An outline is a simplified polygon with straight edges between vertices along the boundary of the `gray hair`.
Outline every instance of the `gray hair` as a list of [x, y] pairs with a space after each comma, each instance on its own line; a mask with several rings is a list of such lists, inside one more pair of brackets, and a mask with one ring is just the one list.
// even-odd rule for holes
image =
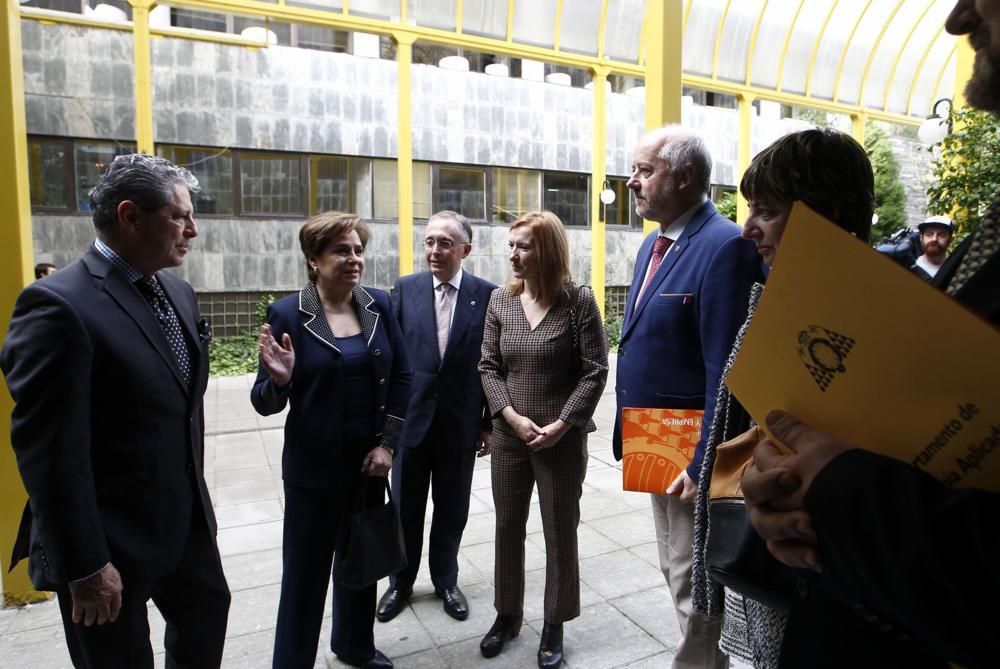
[[438, 219], [449, 219], [458, 224], [464, 233], [466, 238], [464, 241], [471, 244], [473, 237], [473, 229], [466, 217], [454, 211], [448, 210], [443, 210], [433, 214], [428, 220], [428, 224]]
[[135, 153], [116, 157], [89, 193], [94, 225], [99, 232], [111, 229], [116, 218], [118, 205], [125, 200], [131, 201], [143, 212], [153, 212], [165, 206], [173, 199], [173, 187], [178, 183], [186, 186], [190, 192], [197, 192], [200, 188], [197, 180], [188, 170], [162, 158], [146, 154]]
[[701, 187], [703, 193], [709, 194], [711, 186], [712, 157], [702, 137], [690, 130], [679, 125], [667, 125], [653, 132], [661, 142], [657, 156], [668, 164], [671, 170], [676, 174], [689, 164], [693, 166], [695, 171], [695, 180]]

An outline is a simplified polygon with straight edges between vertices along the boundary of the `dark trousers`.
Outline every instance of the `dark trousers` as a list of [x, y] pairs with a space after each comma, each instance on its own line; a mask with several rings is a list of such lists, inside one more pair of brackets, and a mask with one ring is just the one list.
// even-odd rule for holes
[[547, 623], [562, 623], [578, 616], [580, 587], [577, 530], [580, 518], [580, 499], [588, 461], [587, 435], [577, 428], [571, 428], [554, 447], [535, 452], [514, 436], [496, 429], [491, 440], [491, 476], [496, 515], [495, 568], [495, 608], [500, 615], [513, 615], [523, 610], [525, 575], [524, 569], [526, 528], [533, 488], [537, 482], [546, 554], [544, 618]]
[[428, 556], [431, 581], [436, 588], [449, 588], [457, 585], [458, 569], [458, 553], [468, 517], [473, 472], [477, 453], [471, 445], [457, 446], [450, 441], [447, 428], [435, 420], [423, 442], [416, 448], [401, 448], [397, 454], [392, 471], [392, 487], [403, 530], [408, 564], [404, 570], [390, 577], [390, 587], [407, 589], [412, 587], [419, 569], [423, 545], [424, 523], [429, 487], [432, 495], [433, 505]]
[[[286, 481], [283, 534], [283, 568], [273, 660], [274, 669], [312, 668], [315, 662], [327, 591], [335, 561], [341, 557], [335, 551], [354, 501], [353, 491], [348, 485], [319, 490], [299, 487]], [[355, 592], [334, 581], [333, 588], [331, 649], [336, 655], [357, 660], [368, 660], [375, 652], [373, 630], [376, 606], [377, 583]]]
[[151, 598], [166, 622], [165, 640], [165, 667], [218, 668], [221, 664], [231, 598], [215, 540], [209, 531], [199, 506], [196, 503], [186, 547], [176, 569], [165, 577], [151, 582], [140, 581], [123, 573], [122, 607], [116, 622], [89, 626], [72, 622], [72, 597], [67, 587], [56, 590], [69, 651], [74, 666], [80, 668], [127, 667], [131, 669], [145, 669], [154, 667], [146, 604]]

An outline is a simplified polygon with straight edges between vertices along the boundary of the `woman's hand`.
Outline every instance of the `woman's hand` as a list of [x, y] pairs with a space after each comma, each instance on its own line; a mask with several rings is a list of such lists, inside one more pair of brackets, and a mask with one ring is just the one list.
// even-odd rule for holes
[[544, 432], [541, 428], [528, 418], [520, 415], [512, 407], [508, 406], [503, 409], [502, 414], [507, 423], [513, 428], [518, 438], [525, 443], [531, 442]]
[[537, 451], [555, 446], [570, 428], [570, 425], [561, 419], [557, 420], [541, 429], [541, 433], [531, 441], [527, 442], [527, 446], [533, 450]]
[[261, 328], [259, 339], [259, 351], [262, 364], [275, 383], [280, 386], [286, 386], [291, 380], [295, 357], [291, 339], [288, 333], [283, 333], [281, 345], [276, 341], [269, 324], [264, 324]]
[[390, 470], [392, 465], [392, 455], [384, 448], [380, 446], [375, 446], [365, 457], [363, 461], [361, 471], [369, 476], [386, 476]]

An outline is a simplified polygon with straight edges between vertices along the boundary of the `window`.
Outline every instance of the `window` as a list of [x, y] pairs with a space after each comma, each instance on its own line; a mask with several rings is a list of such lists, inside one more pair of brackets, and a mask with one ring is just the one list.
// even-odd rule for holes
[[589, 224], [588, 175], [561, 173], [544, 173], [543, 178], [544, 189], [543, 196], [543, 208], [551, 211], [557, 215], [566, 226], [585, 226]]
[[236, 16], [232, 18], [233, 26], [232, 33], [239, 35], [247, 28], [256, 27], [264, 28], [271, 31], [276, 36], [278, 44], [283, 45], [287, 45], [291, 44], [291, 24], [273, 21], [260, 17], [246, 17]]
[[94, 142], [76, 143], [74, 153], [76, 192], [78, 210], [87, 212], [91, 211], [89, 192], [104, 173], [106, 168], [115, 157], [136, 152], [133, 144], [115, 144]]
[[69, 140], [57, 139], [28, 138], [30, 198], [32, 207], [43, 209], [60, 209], [69, 210], [74, 209], [72, 168], [71, 164], [72, 144]]
[[396, 160], [373, 160], [373, 218], [378, 219], [398, 219], [398, 185]]
[[626, 185], [628, 180], [621, 178], [608, 178], [609, 187], [615, 194], [615, 200], [612, 204], [604, 205], [604, 215], [606, 225], [635, 226], [641, 226], [641, 220], [634, 210], [631, 200], [631, 192]]
[[228, 23], [226, 15], [183, 8], [171, 7], [171, 24], [177, 27], [198, 29], [222, 32], [228, 32]]
[[191, 195], [196, 214], [233, 214], [233, 172], [231, 151], [221, 150], [165, 146], [158, 149], [159, 155], [189, 170], [198, 179], [200, 191]]
[[259, 215], [301, 215], [305, 213], [304, 181], [303, 179], [302, 158], [295, 156], [274, 155], [254, 153], [241, 153], [239, 157], [240, 212], [244, 214]]
[[437, 179], [433, 193], [434, 211], [448, 210], [455, 211], [472, 220], [486, 220], [485, 197], [486, 188], [485, 171], [481, 168], [461, 168], [439, 166], [437, 170]]
[[312, 214], [332, 210], [355, 213], [365, 216], [359, 209], [358, 203], [368, 203], [364, 208], [370, 217], [370, 161], [366, 159], [337, 156], [312, 156], [311, 160], [312, 204], [311, 210]]
[[432, 213], [432, 208], [431, 165], [428, 163], [421, 163], [413, 162], [413, 218], [418, 219], [429, 219]]
[[495, 223], [509, 224], [525, 213], [540, 209], [540, 196], [539, 189], [540, 181], [538, 172], [528, 170], [508, 169], [496, 168], [493, 173], [491, 219]]

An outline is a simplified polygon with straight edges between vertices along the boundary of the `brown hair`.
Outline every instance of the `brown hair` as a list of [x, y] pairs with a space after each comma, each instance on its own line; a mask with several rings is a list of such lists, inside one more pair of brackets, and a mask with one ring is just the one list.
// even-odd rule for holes
[[310, 281], [316, 282], [317, 272], [313, 270], [309, 262], [310, 257], [319, 256], [332, 241], [352, 231], [357, 232], [363, 247], [367, 246], [369, 238], [369, 229], [356, 214], [333, 211], [328, 211], [316, 215], [309, 219], [301, 228], [299, 234], [300, 246], [303, 253]]
[[800, 201], [863, 241], [868, 241], [875, 203], [873, 174], [870, 161], [863, 147], [848, 134], [824, 128], [806, 130], [787, 135], [779, 139], [758, 154], [744, 174], [740, 184], [740, 192], [748, 201], [767, 196], [785, 204]]
[[[572, 282], [569, 266], [569, 247], [563, 224], [557, 216], [550, 211], [533, 211], [522, 215], [511, 224], [510, 230], [529, 225], [532, 236], [532, 243], [538, 259], [539, 269], [538, 294], [536, 299], [547, 305], [554, 303], [555, 299], [564, 286]], [[520, 295], [524, 289], [524, 280], [517, 279], [508, 284], [508, 289], [515, 295]]]

